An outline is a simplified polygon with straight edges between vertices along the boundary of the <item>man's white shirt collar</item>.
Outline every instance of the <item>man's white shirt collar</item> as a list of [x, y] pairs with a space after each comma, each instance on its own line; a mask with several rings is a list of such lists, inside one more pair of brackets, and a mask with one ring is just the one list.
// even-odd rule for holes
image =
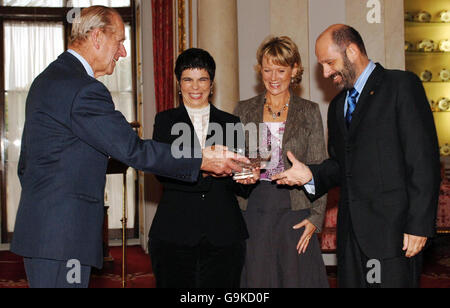
[[89, 76], [90, 76], [93, 78], [95, 78], [95, 76], [92, 68], [88, 62], [79, 54], [73, 50], [72, 49], [68, 49], [68, 52], [72, 54], [74, 56], [81, 62]]

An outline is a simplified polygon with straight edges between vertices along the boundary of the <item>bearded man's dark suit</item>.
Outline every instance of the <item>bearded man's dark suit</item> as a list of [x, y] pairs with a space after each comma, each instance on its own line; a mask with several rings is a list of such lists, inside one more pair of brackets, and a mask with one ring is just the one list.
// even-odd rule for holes
[[[351, 124], [348, 128], [343, 114], [347, 91], [343, 91], [331, 102], [328, 113], [329, 151], [330, 158], [320, 165], [310, 166], [314, 179], [316, 190], [314, 198], [318, 198], [335, 186], [341, 186], [337, 230], [338, 246], [337, 244], [338, 264], [345, 264], [349, 247], [348, 238], [352, 235], [362, 254], [368, 259], [387, 260], [405, 255], [402, 250], [404, 233], [419, 236], [430, 237], [434, 235], [440, 180], [438, 143], [433, 117], [421, 82], [413, 73], [385, 69], [378, 63], [366, 84], [357, 104]], [[340, 272], [338, 280], [345, 281], [349, 272]], [[389, 285], [389, 275], [382, 275], [383, 280]], [[413, 282], [411, 286], [417, 286], [417, 277], [410, 277]]]

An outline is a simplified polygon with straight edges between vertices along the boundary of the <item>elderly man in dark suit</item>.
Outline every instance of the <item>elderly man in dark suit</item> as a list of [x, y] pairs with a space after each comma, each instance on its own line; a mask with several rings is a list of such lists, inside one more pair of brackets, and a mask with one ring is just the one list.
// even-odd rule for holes
[[[79, 19], [74, 22], [70, 47], [37, 78], [32, 85], [27, 99], [26, 116], [18, 173], [22, 186], [22, 192], [11, 250], [24, 257], [26, 272], [31, 287], [88, 287], [91, 267], [102, 268], [102, 234], [104, 185], [108, 158], [112, 157], [134, 168], [183, 181], [195, 182], [198, 178], [200, 169], [222, 175], [240, 169], [230, 158], [231, 154], [223, 149], [205, 149], [202, 159], [194, 158], [174, 159], [170, 147], [150, 140], [141, 140], [136, 134], [121, 113], [116, 111], [110, 94], [104, 85], [94, 78], [113, 73], [118, 58], [126, 56], [124, 24], [120, 16], [115, 10], [100, 6], [84, 9]], [[78, 264], [79, 275], [70, 271]]]
[[338, 286], [343, 287], [419, 287], [422, 259], [422, 251], [428, 238], [434, 236], [440, 178], [439, 169], [439, 153], [435, 126], [424, 90], [419, 79], [412, 73], [385, 69], [369, 60], [362, 38], [356, 30], [346, 25], [333, 25], [321, 34], [316, 43], [316, 54], [325, 78], [330, 78], [342, 92], [331, 102], [328, 113], [329, 147], [330, 158], [319, 165], [306, 166], [293, 158], [293, 168], [273, 178], [280, 184], [294, 185], [315, 184], [315, 191], [309, 191], [312, 199], [320, 197], [334, 186], [341, 186], [338, 221]]

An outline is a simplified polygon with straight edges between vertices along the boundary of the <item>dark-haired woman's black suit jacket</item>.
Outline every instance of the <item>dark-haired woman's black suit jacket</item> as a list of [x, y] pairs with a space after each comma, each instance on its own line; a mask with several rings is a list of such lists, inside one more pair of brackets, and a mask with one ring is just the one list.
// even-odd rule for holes
[[[204, 236], [213, 246], [226, 246], [247, 239], [248, 233], [235, 194], [243, 194], [246, 188], [234, 182], [231, 177], [223, 178], [214, 178], [210, 176], [205, 178], [200, 174], [198, 182], [189, 184], [163, 177], [158, 177], [162, 184], [164, 189], [150, 232], [150, 238], [164, 241], [180, 245], [191, 246], [197, 245]], [[153, 139], [157, 141], [171, 144], [182, 135], [180, 134], [171, 135], [172, 128], [175, 124], [182, 123], [189, 125], [191, 136], [191, 142], [198, 150], [200, 146], [195, 131], [185, 107], [183, 105], [178, 108], [159, 113], [156, 117], [155, 121]], [[210, 130], [212, 122], [222, 126], [224, 146], [227, 139], [226, 130], [226, 123], [240, 123], [239, 118], [218, 109], [211, 105], [210, 116]], [[209, 132], [207, 140], [211, 137]]]

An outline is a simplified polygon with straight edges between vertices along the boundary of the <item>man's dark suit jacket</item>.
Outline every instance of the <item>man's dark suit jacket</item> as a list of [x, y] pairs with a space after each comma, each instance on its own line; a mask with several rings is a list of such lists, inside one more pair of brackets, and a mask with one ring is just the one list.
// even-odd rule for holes
[[358, 242], [365, 255], [371, 258], [385, 259], [402, 255], [403, 239], [404, 233], [420, 236], [430, 237], [434, 235], [440, 182], [438, 142], [433, 117], [421, 82], [413, 73], [385, 69], [378, 63], [376, 68], [369, 78], [359, 99], [349, 130], [344, 119], [345, 90], [331, 102], [328, 113], [329, 149], [330, 159], [320, 165], [310, 166], [313, 173], [316, 186], [316, 197], [321, 196], [334, 186], [341, 185], [341, 195], [338, 218], [338, 254], [343, 251], [350, 223], [346, 218], [351, 217], [352, 226]]
[[[212, 244], [216, 246], [226, 246], [248, 238], [248, 233], [235, 194], [243, 195], [249, 188], [234, 182], [231, 177], [222, 178], [204, 177], [200, 174], [198, 182], [192, 184], [162, 177], [158, 177], [164, 189], [149, 235], [150, 239], [156, 239], [180, 245], [195, 246], [204, 237]], [[200, 145], [192, 123], [185, 107], [181, 105], [180, 107], [160, 113], [156, 116], [153, 136], [154, 140], [171, 144], [182, 136], [182, 132], [171, 133], [174, 125], [182, 123], [189, 127], [189, 133], [190, 145], [198, 149]], [[207, 138], [207, 145], [217, 144], [227, 145], [231, 148], [238, 148], [236, 134], [229, 140], [233, 140], [232, 144], [226, 144], [227, 137], [226, 128], [227, 123], [235, 124], [240, 123], [239, 118], [218, 109], [211, 105], [209, 130]], [[223, 129], [223, 140], [208, 144], [208, 140], [211, 142], [213, 136], [211, 123], [215, 123]]]
[[182, 180], [195, 181], [199, 173], [201, 159], [174, 159], [168, 146], [151, 140], [143, 141], [136, 134], [121, 113], [116, 111], [110, 93], [102, 83], [89, 76], [80, 61], [66, 51], [42, 73], [34, 81], [30, 89], [26, 105], [26, 119], [23, 136], [18, 172], [22, 187], [22, 191], [11, 249], [14, 253], [27, 257], [61, 260], [77, 259], [82, 264], [101, 268], [103, 263], [102, 248], [102, 231], [104, 207], [104, 191], [108, 158], [112, 157], [137, 169]]

